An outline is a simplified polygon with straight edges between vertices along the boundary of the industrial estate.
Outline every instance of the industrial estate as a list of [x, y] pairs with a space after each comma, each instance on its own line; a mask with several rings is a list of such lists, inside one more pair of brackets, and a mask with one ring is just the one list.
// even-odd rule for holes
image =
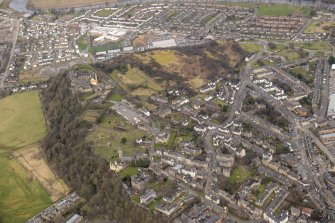
[[335, 9], [331, 1], [309, 2], [300, 1], [267, 3], [260, 2], [188, 1], [97, 1], [77, 0], [72, 2], [32, 0], [28, 1], [0, 1], [0, 222], [7, 223], [78, 222], [153, 223], [157, 222], [196, 223], [262, 222], [279, 223], [335, 222]]

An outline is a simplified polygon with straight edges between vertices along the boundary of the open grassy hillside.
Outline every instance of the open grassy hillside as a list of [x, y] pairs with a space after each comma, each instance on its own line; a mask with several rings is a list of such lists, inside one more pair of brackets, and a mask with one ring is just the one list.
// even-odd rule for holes
[[26, 171], [16, 160], [10, 158], [8, 153], [2, 153], [0, 156], [0, 169], [1, 167], [0, 176], [0, 214], [2, 222], [7, 223], [20, 223], [24, 222], [39, 212], [47, 207], [52, 204], [52, 202], [48, 194], [38, 182], [34, 181], [30, 175]]
[[37, 142], [43, 138], [46, 132], [46, 127], [42, 110], [39, 98], [37, 91], [28, 91], [23, 93], [12, 95], [0, 100], [0, 190], [0, 221], [7, 223], [19, 223], [24, 222], [53, 203], [52, 202], [49, 195], [39, 182], [33, 179], [32, 175], [25, 170], [17, 160], [13, 158], [11, 152], [15, 150], [32, 144]]
[[28, 91], [23, 93], [10, 96], [0, 100], [0, 146], [4, 149], [9, 148], [13, 149], [23, 147], [34, 143], [42, 139], [46, 132], [46, 127], [39, 98], [37, 91]]
[[193, 88], [199, 88], [211, 78], [224, 75], [231, 72], [245, 57], [247, 53], [237, 44], [233, 41], [220, 41], [218, 42], [213, 42], [195, 47], [187, 47], [167, 50], [163, 49], [154, 50], [143, 53], [139, 53], [134, 55], [140, 62], [151, 66], [159, 68], [166, 72], [175, 74], [184, 80]]

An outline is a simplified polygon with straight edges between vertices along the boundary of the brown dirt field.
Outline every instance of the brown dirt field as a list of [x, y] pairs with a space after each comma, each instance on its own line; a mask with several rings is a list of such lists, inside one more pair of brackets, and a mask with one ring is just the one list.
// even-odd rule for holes
[[136, 47], [142, 46], [147, 44], [147, 36], [145, 35], [138, 35], [132, 42], [133, 46]]
[[153, 90], [148, 88], [144, 88], [140, 87], [141, 88], [138, 88], [132, 91], [131, 94], [131, 95], [136, 96], [150, 96], [154, 94], [155, 93], [157, 92]]
[[101, 4], [110, 3], [114, 3], [118, 1], [116, 0], [74, 0], [70, 1], [66, 0], [30, 0], [28, 6], [29, 4], [29, 7], [37, 9], [58, 9], [75, 7], [90, 6]]
[[39, 73], [39, 69], [36, 69], [35, 67], [35, 69], [23, 71], [20, 74], [19, 79], [19, 83], [21, 84], [25, 84], [29, 82], [33, 83], [37, 83], [41, 81], [47, 80], [49, 78], [48, 76], [40, 75]]
[[41, 154], [39, 145], [33, 145], [23, 149], [18, 150], [13, 153], [14, 156], [18, 161], [32, 176], [38, 180], [47, 191], [50, 195], [51, 201], [56, 201], [63, 197], [69, 193], [69, 189], [65, 183], [53, 173], [43, 158]]

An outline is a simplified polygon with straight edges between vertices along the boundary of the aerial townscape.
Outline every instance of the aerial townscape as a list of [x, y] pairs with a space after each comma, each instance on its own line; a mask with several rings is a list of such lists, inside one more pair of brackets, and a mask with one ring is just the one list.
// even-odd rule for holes
[[0, 223], [89, 223], [259, 223], [294, 223], [335, 222], [335, 0], [249, 0], [157, 1], [141, 0], [0, 0]]

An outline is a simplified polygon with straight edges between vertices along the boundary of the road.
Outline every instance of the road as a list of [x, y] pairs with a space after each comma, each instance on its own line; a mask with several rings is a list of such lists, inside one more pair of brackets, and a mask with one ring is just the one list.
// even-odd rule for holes
[[[249, 61], [247, 63], [244, 70], [240, 74], [240, 80], [239, 91], [237, 91], [235, 96], [229, 116], [226, 121], [222, 124], [216, 127], [222, 127], [234, 120], [235, 116], [241, 109], [242, 104], [244, 99], [246, 95], [246, 87], [250, 80], [250, 76], [251, 72], [252, 64], [256, 61], [262, 56], [263, 52], [267, 50], [267, 46], [268, 46], [266, 41], [262, 41], [260, 42], [263, 46], [262, 50], [259, 52]], [[216, 158], [217, 152], [213, 145], [212, 140], [213, 134], [218, 132], [214, 130], [211, 130], [206, 133], [205, 137], [204, 146], [209, 158], [209, 165], [206, 184], [205, 187], [205, 194], [211, 194], [211, 186], [214, 181], [213, 171], [214, 173], [216, 168], [218, 164]], [[233, 208], [238, 208], [237, 206]]]
[[10, 58], [7, 65], [5, 72], [4, 71], [2, 79], [0, 79], [0, 91], [3, 88], [4, 84], [5, 81], [9, 74], [9, 71], [11, 63], [15, 53], [16, 44], [17, 40], [17, 37], [19, 32], [20, 24], [19, 20], [16, 20], [15, 25], [15, 29], [13, 33], [12, 47], [10, 55]]
[[330, 93], [329, 85], [330, 79], [330, 65], [329, 65], [327, 60], [324, 60], [324, 80], [322, 85], [321, 98], [321, 104], [317, 115], [320, 117], [325, 117], [327, 112], [329, 95]]
[[309, 136], [317, 146], [328, 158], [331, 162], [331, 163], [335, 164], [335, 157], [334, 153], [329, 150], [329, 148], [324, 145], [306, 126], [299, 126], [298, 128]]
[[259, 52], [249, 61], [247, 63], [244, 70], [240, 73], [240, 82], [239, 91], [237, 91], [232, 105], [230, 114], [229, 116], [222, 126], [224, 126], [231, 122], [234, 118], [235, 114], [241, 110], [241, 107], [243, 103], [243, 101], [246, 95], [246, 87], [250, 80], [250, 74], [252, 66], [252, 64], [258, 60], [268, 48], [268, 45], [266, 41], [260, 41], [260, 43], [263, 47], [261, 51]]

